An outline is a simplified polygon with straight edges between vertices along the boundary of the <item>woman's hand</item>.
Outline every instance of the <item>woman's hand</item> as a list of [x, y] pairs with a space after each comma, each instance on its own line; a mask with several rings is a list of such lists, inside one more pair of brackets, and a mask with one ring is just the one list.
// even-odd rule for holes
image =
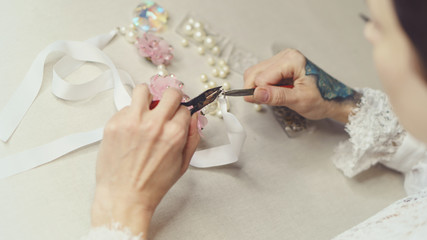
[[134, 89], [131, 105], [123, 109], [113, 116], [106, 126], [104, 132], [104, 136], [98, 156], [96, 170], [96, 179], [97, 183], [95, 197], [92, 210], [92, 226], [98, 226], [105, 225], [109, 226], [113, 223], [120, 223], [121, 226], [129, 228], [133, 234], [147, 233], [152, 215], [163, 197], [172, 186], [187, 170], [191, 158], [196, 149], [199, 139], [197, 128], [197, 118], [196, 114], [191, 118], [189, 110], [180, 105], [182, 94], [179, 90], [171, 88], [165, 91], [162, 99], [154, 110], [149, 109], [152, 97], [146, 85], [139, 85]]
[[[245, 71], [244, 77], [245, 83], [245, 88], [256, 88], [254, 95], [245, 97], [245, 100], [249, 102], [267, 104], [277, 106], [286, 106], [292, 109], [308, 119], [316, 120], [326, 118], [331, 118], [344, 123], [348, 122], [348, 116], [356, 105], [358, 98], [358, 93], [342, 84], [325, 73], [320, 69], [315, 68], [323, 74], [307, 74], [306, 67], [309, 62], [299, 51], [292, 49], [286, 49], [269, 59], [251, 67]], [[333, 91], [343, 90], [343, 87], [350, 91], [354, 91], [353, 96], [343, 98], [327, 99], [327, 94], [335, 94]], [[283, 85], [285, 79], [293, 81], [294, 88], [284, 88], [275, 85]], [[324, 89], [320, 89], [318, 83], [320, 77], [330, 88]]]

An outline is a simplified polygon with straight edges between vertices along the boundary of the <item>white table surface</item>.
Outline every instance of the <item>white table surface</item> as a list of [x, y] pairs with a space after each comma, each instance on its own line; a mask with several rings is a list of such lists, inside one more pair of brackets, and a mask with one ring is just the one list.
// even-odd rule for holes
[[[191, 168], [164, 198], [154, 218], [150, 235], [152, 239], [329, 239], [363, 220], [404, 195], [401, 175], [379, 166], [375, 167], [353, 179], [348, 179], [330, 162], [334, 147], [347, 137], [341, 126], [328, 120], [317, 122], [315, 132], [290, 140], [281, 129], [269, 110], [259, 113], [241, 99], [233, 99], [231, 110], [241, 121], [247, 131], [247, 139], [239, 162], [229, 166], [203, 170]], [[180, 38], [173, 30], [188, 12], [192, 12], [200, 16], [223, 35], [229, 37], [236, 45], [253, 53], [261, 59], [271, 57], [273, 44], [297, 48], [332, 75], [351, 86], [381, 88], [372, 65], [370, 47], [363, 37], [363, 23], [358, 17], [358, 12], [367, 12], [363, 1], [317, 0], [258, 1], [250, 0], [218, 1], [194, 0], [159, 0], [160, 4], [170, 12], [169, 30], [161, 35], [175, 46], [176, 59], [168, 71], [175, 73], [186, 85], [185, 89], [192, 97], [203, 88], [197, 76], [209, 69], [204, 59], [196, 53], [195, 48], [185, 49], [179, 44]], [[67, 155], [51, 163], [0, 181], [0, 239], [77, 239], [90, 229], [90, 208], [95, 185], [94, 170], [98, 146], [95, 144]], [[130, 22], [133, 10], [139, 1], [29, 0], [6, 1], [0, 0], [0, 109], [4, 106], [25, 75], [37, 53], [54, 40], [84, 40]], [[9, 142], [0, 144], [0, 158], [42, 144], [65, 135], [102, 126], [115, 111], [110, 90], [84, 102], [65, 102], [54, 97], [50, 92], [51, 65], [45, 70], [45, 80], [39, 96]], [[134, 48], [121, 38], [117, 38], [105, 50], [119, 68], [128, 71], [137, 82], [146, 82], [156, 69], [140, 59]], [[204, 145], [219, 144], [225, 136], [213, 136], [217, 129], [223, 129], [220, 120], [211, 118], [205, 133]], [[86, 67], [69, 78], [74, 83], [100, 73], [96, 68]], [[242, 87], [242, 77], [233, 73], [229, 78], [233, 88]]]

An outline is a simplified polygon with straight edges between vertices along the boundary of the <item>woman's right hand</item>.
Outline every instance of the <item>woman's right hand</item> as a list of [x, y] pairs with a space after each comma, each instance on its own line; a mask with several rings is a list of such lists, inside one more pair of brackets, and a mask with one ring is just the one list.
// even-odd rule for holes
[[[348, 122], [348, 116], [356, 105], [355, 101], [343, 101], [327, 100], [323, 98], [318, 88], [316, 75], [306, 75], [306, 65], [308, 60], [299, 51], [292, 49], [286, 49], [269, 59], [255, 65], [246, 70], [244, 76], [245, 88], [256, 88], [254, 95], [245, 97], [245, 100], [249, 102], [266, 104], [276, 106], [285, 106], [297, 112], [308, 119], [316, 120], [327, 118], [331, 118], [344, 123]], [[290, 88], [278, 87], [284, 79], [292, 79], [294, 87]]]
[[92, 226], [109, 226], [113, 223], [119, 223], [123, 227], [129, 228], [134, 235], [142, 233], [147, 234], [152, 215], [163, 197], [173, 185], [186, 171], [192, 156], [195, 151], [200, 138], [197, 129], [197, 113], [191, 117], [188, 109], [180, 104], [183, 95], [179, 90], [172, 88], [167, 89], [157, 107], [151, 110], [150, 105], [152, 98], [147, 85], [139, 85], [134, 88], [131, 104], [115, 114], [107, 124], [104, 131], [104, 136], [99, 151], [96, 169], [96, 192], [92, 210]]

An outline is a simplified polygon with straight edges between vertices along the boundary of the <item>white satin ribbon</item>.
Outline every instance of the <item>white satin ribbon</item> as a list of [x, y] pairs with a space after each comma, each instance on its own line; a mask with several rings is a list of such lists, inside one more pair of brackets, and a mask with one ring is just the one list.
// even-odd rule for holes
[[[133, 89], [134, 83], [131, 77], [125, 72], [117, 69], [112, 61], [102, 50], [116, 35], [118, 31], [112, 31], [107, 34], [97, 36], [84, 42], [68, 41], [58, 41], [50, 45], [40, 52], [32, 64], [23, 81], [4, 108], [0, 113], [0, 139], [6, 143], [17, 127], [39, 93], [42, 84], [44, 67], [46, 59], [52, 52], [60, 52], [67, 54], [53, 66], [52, 93], [59, 98], [74, 101], [86, 99], [106, 90], [114, 88], [114, 101], [117, 111], [130, 104], [131, 98], [123, 85], [128, 85]], [[89, 132], [84, 132], [68, 135], [47, 144], [12, 155], [0, 158], [0, 179], [22, 172], [54, 160], [72, 151], [101, 140], [103, 129], [99, 128]], [[237, 160], [246, 135], [242, 126], [234, 116], [226, 111], [226, 102], [222, 99], [220, 103], [228, 133], [230, 144], [196, 152], [191, 162], [194, 167], [210, 167], [233, 163]], [[109, 69], [95, 78], [82, 84], [71, 84], [63, 79], [86, 62], [94, 62], [106, 65]]]

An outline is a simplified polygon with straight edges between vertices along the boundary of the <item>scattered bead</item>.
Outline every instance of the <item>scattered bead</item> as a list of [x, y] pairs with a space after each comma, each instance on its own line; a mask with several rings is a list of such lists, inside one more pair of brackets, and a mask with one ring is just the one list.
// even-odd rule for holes
[[131, 30], [132, 31], [128, 31], [125, 36], [125, 39], [130, 43], [135, 43], [137, 36], [135, 32]]
[[213, 37], [209, 36], [207, 36], [204, 40], [204, 45], [208, 48], [210, 49], [211, 48], [215, 46], [215, 41]]
[[212, 70], [212, 74], [214, 77], [218, 77], [219, 75], [219, 70], [217, 68], [213, 68]]
[[205, 90], [209, 89], [209, 85], [208, 84], [204, 84], [204, 86], [203, 86]]
[[212, 49], [212, 53], [215, 55], [219, 55], [220, 51], [219, 47], [218, 46], [214, 46]]
[[262, 110], [262, 106], [259, 104], [254, 104], [254, 109], [259, 112]]
[[121, 35], [125, 35], [126, 33], [126, 27], [122, 27], [124, 26], [118, 28]]
[[193, 24], [194, 28], [202, 30], [204, 29], [204, 27], [202, 23], [198, 21], [195, 21]]
[[220, 59], [218, 62], [218, 65], [222, 67], [227, 65], [225, 60], [224, 59]]
[[207, 34], [203, 31], [197, 30], [199, 31], [195, 31], [193, 35], [193, 37], [197, 42], [201, 42], [205, 39], [206, 35]]
[[219, 73], [219, 77], [225, 79], [227, 77], [227, 73], [222, 70], [220, 70]]
[[189, 36], [193, 34], [193, 26], [189, 24], [187, 24], [185, 25], [183, 30], [186, 35], [190, 35]]
[[213, 88], [217, 86], [216, 82], [212, 81], [209, 81], [208, 84], [209, 88]]
[[215, 66], [215, 59], [213, 57], [209, 57], [207, 60], [209, 65], [213, 66], [214, 64]]
[[223, 118], [223, 115], [221, 110], [219, 110], [216, 112], [216, 116], [221, 119]]
[[197, 49], [197, 50], [200, 55], [204, 55], [205, 53], [205, 48], [203, 46], [199, 46]]
[[182, 39], [181, 41], [181, 45], [184, 47], [186, 47], [190, 44], [189, 43], [187, 39]]
[[225, 65], [221, 67], [222, 70], [228, 74], [230, 71], [230, 69], [228, 65]]
[[200, 79], [203, 83], [206, 83], [208, 80], [208, 76], [205, 74], [201, 74]]
[[193, 18], [189, 18], [187, 22], [188, 22], [188, 24], [192, 25], [196, 22], [195, 21]]
[[223, 82], [222, 86], [224, 90], [229, 90], [231, 87], [229, 82], [228, 81], [224, 81], [224, 84]]
[[129, 25], [129, 29], [136, 30], [136, 26], [132, 23]]

